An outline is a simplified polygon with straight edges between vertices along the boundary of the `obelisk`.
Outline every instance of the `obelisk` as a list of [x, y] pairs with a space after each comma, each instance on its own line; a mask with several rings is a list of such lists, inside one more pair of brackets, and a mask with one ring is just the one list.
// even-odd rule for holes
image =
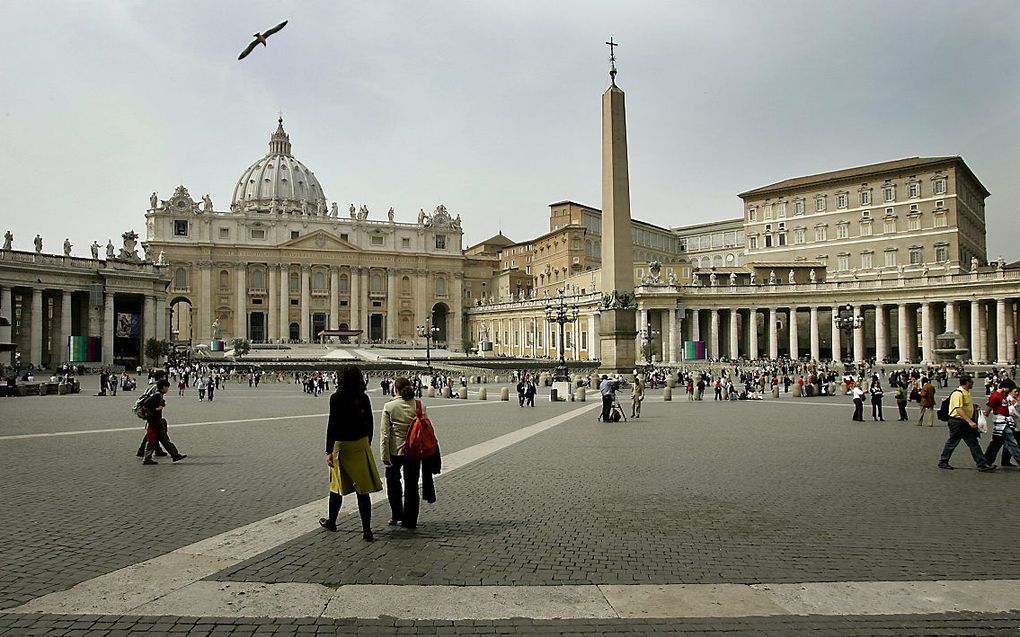
[[615, 44], [612, 39], [607, 43], [610, 47], [610, 85], [602, 97], [602, 245], [601, 249], [603, 306], [600, 317], [601, 371], [615, 373], [632, 372], [636, 361], [636, 305], [633, 294], [633, 242], [630, 203], [624, 92], [616, 85]]

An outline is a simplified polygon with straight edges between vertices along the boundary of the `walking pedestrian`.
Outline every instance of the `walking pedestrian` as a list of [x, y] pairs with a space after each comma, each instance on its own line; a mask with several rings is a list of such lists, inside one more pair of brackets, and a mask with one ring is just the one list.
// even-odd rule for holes
[[347, 365], [340, 369], [336, 390], [330, 397], [330, 408], [326, 436], [326, 462], [330, 476], [328, 506], [328, 517], [319, 519], [320, 526], [332, 532], [336, 532], [336, 522], [344, 496], [355, 492], [361, 520], [364, 540], [370, 542], [374, 539], [371, 527], [371, 493], [382, 491], [382, 484], [371, 448], [374, 426], [371, 403], [366, 393], [363, 373], [355, 365]]
[[[1016, 466], [1011, 461], [1011, 455], [1020, 465], [1020, 449], [1013, 453], [1016, 448], [1015, 432], [1015, 423], [1009, 409], [1009, 402], [1010, 394], [1016, 391], [1016, 384], [1010, 379], [1005, 379], [1000, 383], [998, 388], [990, 394], [987, 403], [986, 415], [990, 415], [993, 420], [993, 435], [984, 455], [986, 463], [993, 464], [1001, 448], [1002, 452], [1001, 466]], [[1012, 445], [1008, 438], [1012, 438]]]
[[645, 387], [644, 382], [639, 376], [635, 381], [632, 396], [632, 418], [640, 418], [641, 406], [644, 396], [644, 391]]
[[157, 382], [157, 390], [142, 403], [146, 411], [147, 431], [147, 442], [143, 458], [143, 465], [154, 465], [159, 464], [151, 458], [158, 446], [162, 445], [169, 453], [173, 462], [178, 462], [188, 456], [181, 453], [168, 437], [167, 424], [163, 412], [166, 403], [164, 397], [170, 386], [168, 380], [162, 379]]
[[899, 413], [899, 421], [907, 421], [908, 417], [906, 409], [908, 400], [908, 392], [906, 384], [904, 382], [900, 382], [897, 387], [895, 397]]
[[415, 398], [413, 386], [406, 377], [400, 377], [395, 380], [394, 387], [398, 396], [384, 405], [382, 417], [381, 434], [381, 455], [385, 470], [387, 496], [391, 510], [389, 525], [398, 525], [408, 528], [416, 528], [420, 505], [419, 486], [422, 464], [421, 460], [407, 457], [405, 451], [408, 431], [412, 420], [419, 410], [424, 414], [425, 406]]
[[530, 378], [526, 381], [525, 396], [527, 406], [534, 408], [535, 404], [535, 398], [537, 391], [537, 387], [534, 381]]
[[952, 455], [961, 440], [966, 443], [970, 450], [979, 471], [984, 472], [993, 471], [998, 467], [987, 462], [978, 442], [978, 426], [974, 419], [974, 407], [970, 391], [973, 386], [973, 377], [963, 373], [960, 377], [960, 387], [953, 391], [949, 399], [948, 410], [948, 423], [950, 434], [939, 460], [938, 468], [950, 470], [955, 468], [949, 464]]
[[935, 389], [927, 377], [922, 377], [920, 381], [921, 386], [919, 390], [919, 399], [920, 415], [916, 426], [923, 426], [926, 416], [930, 427], [934, 427], [935, 409]]

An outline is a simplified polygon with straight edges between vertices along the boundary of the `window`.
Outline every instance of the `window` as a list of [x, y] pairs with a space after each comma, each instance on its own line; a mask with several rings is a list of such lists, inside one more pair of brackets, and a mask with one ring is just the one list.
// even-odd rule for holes
[[383, 279], [381, 275], [377, 273], [372, 273], [370, 280], [370, 288], [372, 293], [383, 293], [384, 291]]
[[849, 271], [849, 255], [842, 254], [837, 256], [837, 271]]
[[910, 209], [911, 212], [915, 212], [919, 211], [919, 205], [917, 204], [911, 204], [909, 209]]
[[894, 215], [894, 208], [890, 207], [886, 207], [888, 208], [885, 208], [885, 215], [888, 216]]
[[884, 202], [891, 202], [895, 201], [895, 187], [891, 186], [887, 186], [883, 188]]
[[384, 237], [381, 235], [372, 235], [370, 241], [371, 239], [371, 245], [378, 246], [383, 246]]
[[849, 235], [848, 224], [844, 223], [837, 224], [837, 239], [847, 239]]
[[188, 236], [188, 220], [174, 220], [174, 236]]
[[301, 288], [301, 282], [300, 275], [296, 272], [291, 272], [289, 275], [289, 289], [291, 293], [295, 293], [300, 292]]
[[348, 275], [342, 274], [339, 279], [339, 292], [343, 294], [349, 293], [350, 289], [350, 285]]
[[944, 245], [936, 245], [935, 248], [935, 261], [940, 263], [948, 261], [948, 246]]
[[218, 232], [220, 240], [221, 239], [229, 239], [230, 234], [229, 232], [229, 228], [224, 227], [220, 227]]
[[872, 191], [869, 189], [860, 191], [859, 198], [861, 206], [871, 205], [872, 201]]
[[325, 292], [327, 287], [325, 273], [321, 271], [316, 271], [312, 276], [312, 292]]
[[266, 288], [264, 271], [260, 270], [256, 270], [251, 273], [250, 289], [255, 290], [263, 290]]
[[768, 248], [773, 246], [773, 235], [771, 234], [767, 234], [765, 235], [764, 236], [764, 247]]
[[183, 268], [178, 268], [175, 270], [174, 281], [174, 287], [177, 289], [188, 289], [188, 281], [187, 270]]
[[817, 226], [815, 229], [815, 241], [826, 241], [826, 226]]
[[933, 220], [933, 226], [936, 228], [943, 228], [947, 227], [947, 218], [945, 212], [935, 212]]
[[[757, 222], [757, 208], [751, 207], [748, 211], [748, 218], [749, 222]], [[696, 237], [695, 240], [696, 242]]]
[[806, 228], [797, 228], [795, 231], [795, 243], [800, 244], [804, 244], [806, 241]]
[[226, 270], [221, 270], [218, 275], [219, 285], [219, 289], [222, 291], [229, 291], [229, 272]]
[[771, 220], [773, 217], [773, 204], [766, 204], [764, 207], [764, 220]]
[[753, 250], [757, 249], [758, 245], [757, 237], [756, 236], [752, 236], [748, 238], [749, 244], [749, 250]]
[[293, 240], [299, 238], [300, 234], [300, 232], [295, 230], [290, 231], [290, 236], [291, 240]]
[[410, 238], [406, 237], [405, 237], [401, 239], [401, 247], [404, 248], [410, 248]]
[[920, 230], [921, 219], [920, 215], [911, 215], [908, 219], [908, 229], [912, 231]]
[[349, 241], [349, 234], [347, 233], [341, 233], [340, 238], [344, 241]]
[[826, 204], [824, 196], [820, 196], [815, 198], [815, 207], [817, 212], [825, 211], [825, 204]]
[[795, 215], [804, 215], [804, 200], [796, 200], [795, 203]]
[[883, 229], [883, 233], [894, 233], [897, 231], [896, 222], [896, 218], [884, 218]]
[[441, 276], [436, 279], [435, 286], [437, 296], [444, 296], [447, 294], [446, 287], [446, 279]]
[[[862, 219], [870, 219], [871, 217], [871, 211], [869, 210], [863, 210], [861, 213]], [[891, 213], [891, 209], [887, 212]]]
[[847, 208], [848, 198], [846, 193], [838, 193], [836, 200], [837, 209], [842, 209]]
[[920, 182], [913, 182], [908, 185], [908, 196], [911, 198], [916, 198], [920, 197]]
[[934, 181], [934, 194], [939, 195], [945, 194], [947, 185], [945, 177]]
[[897, 252], [894, 250], [890, 250], [885, 252], [885, 267], [893, 267], [897, 266]]
[[862, 220], [860, 224], [860, 236], [872, 236], [873, 232], [871, 219], [867, 220]]
[[864, 269], [869, 269], [873, 268], [873, 252], [865, 252], [861, 254], [861, 267]]
[[922, 263], [922, 248], [918, 247], [913, 247], [909, 249], [909, 263], [912, 265], [918, 265]]
[[935, 208], [938, 209], [943, 209], [945, 208], [945, 204], [944, 200], [936, 200], [935, 203]]
[[438, 250], [446, 250], [446, 235], [436, 234], [435, 237], [435, 248]]
[[785, 202], [782, 202], [777, 205], [777, 218], [781, 219], [786, 218], [787, 213], [786, 204]]

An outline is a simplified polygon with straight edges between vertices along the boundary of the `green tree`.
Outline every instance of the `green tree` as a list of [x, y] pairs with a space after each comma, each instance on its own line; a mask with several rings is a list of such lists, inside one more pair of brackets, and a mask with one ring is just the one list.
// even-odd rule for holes
[[150, 359], [154, 364], [158, 364], [161, 357], [168, 356], [172, 351], [172, 347], [169, 341], [154, 338], [150, 338], [145, 341], [144, 352], [146, 358]]
[[239, 338], [235, 338], [232, 342], [235, 357], [239, 359], [250, 352], [251, 348], [251, 344], [247, 339]]

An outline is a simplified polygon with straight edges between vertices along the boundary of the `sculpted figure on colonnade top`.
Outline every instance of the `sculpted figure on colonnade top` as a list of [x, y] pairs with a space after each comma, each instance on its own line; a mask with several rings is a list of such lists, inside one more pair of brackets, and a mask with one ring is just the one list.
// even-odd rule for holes
[[161, 266], [166, 265], [165, 254], [165, 253], [162, 249], [159, 253], [156, 264]]
[[979, 265], [979, 262], [976, 256], [972, 256], [971, 259], [971, 271], [974, 272], [978, 269]]
[[63, 251], [65, 256], [71, 256], [71, 250], [73, 246], [69, 240], [69, 238], [65, 238], [63, 245]]
[[158, 199], [157, 194], [154, 190], [150, 196], [150, 209], [156, 209], [158, 204]]
[[338, 217], [338, 206], [336, 201], [334, 201], [331, 205], [331, 215], [334, 219]]
[[209, 194], [207, 193], [202, 197], [203, 205], [203, 211], [208, 212], [213, 212], [213, 205]]
[[97, 261], [99, 257], [99, 252], [100, 244], [95, 240], [90, 247], [92, 258]]
[[717, 277], [716, 272], [712, 271], [709, 276], [710, 286], [714, 287], [715, 286], [717, 285]]
[[3, 250], [12, 250], [12, 244], [14, 236], [10, 230], [6, 230], [4, 237], [5, 239], [3, 246]]
[[394, 220], [394, 215], [395, 215], [393, 207], [390, 207], [387, 214], [388, 214], [388, 219], [391, 224]]
[[352, 202], [350, 205], [349, 212], [351, 220], [356, 219], [356, 211], [355, 206]]
[[750, 273], [750, 275], [749, 284], [753, 286], [754, 285], [756, 284], [756, 272], [752, 269]]
[[109, 240], [106, 249], [106, 255], [109, 260], [115, 257], [115, 249], [114, 245], [111, 240]]
[[816, 274], [814, 269], [811, 269], [809, 273], [809, 279], [812, 284], [817, 282], [816, 281]]
[[41, 236], [38, 233], [34, 239], [34, 245], [36, 253], [42, 253], [43, 243]]
[[735, 272], [731, 272], [729, 276], [729, 283], [731, 287], [735, 287], [736, 285], [737, 277]]
[[770, 270], [769, 280], [769, 284], [771, 285], [775, 285], [776, 283], [776, 274], [774, 270]]
[[788, 280], [789, 284], [794, 284], [795, 282], [795, 274], [793, 269], [791, 268], [789, 271], [788, 276]]

